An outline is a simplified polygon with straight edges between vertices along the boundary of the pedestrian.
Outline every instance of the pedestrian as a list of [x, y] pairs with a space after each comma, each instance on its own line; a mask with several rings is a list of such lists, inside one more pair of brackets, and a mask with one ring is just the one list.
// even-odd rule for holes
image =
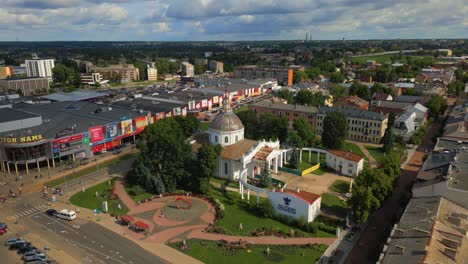
[[36, 182], [38, 177], [39, 176], [35, 175], [35, 181], [33, 182]]
[[18, 192], [20, 196], [22, 193], [22, 187], [20, 187], [22, 186], [18, 187]]

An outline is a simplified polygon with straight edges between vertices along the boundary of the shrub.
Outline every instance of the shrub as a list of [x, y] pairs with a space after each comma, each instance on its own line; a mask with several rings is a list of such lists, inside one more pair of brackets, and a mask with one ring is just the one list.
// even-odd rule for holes
[[128, 193], [132, 196], [136, 196], [141, 194], [145, 192], [145, 188], [144, 190], [140, 185], [134, 185], [129, 189]]
[[262, 200], [262, 201], [259, 206], [259, 208], [263, 216], [267, 218], [273, 218], [274, 216], [274, 210], [272, 205], [270, 201], [268, 200]]

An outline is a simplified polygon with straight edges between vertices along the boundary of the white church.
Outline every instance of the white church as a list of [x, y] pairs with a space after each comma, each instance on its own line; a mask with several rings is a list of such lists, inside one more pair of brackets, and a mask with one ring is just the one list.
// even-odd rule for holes
[[276, 212], [285, 215], [298, 219], [302, 217], [308, 222], [312, 222], [320, 213], [321, 196], [296, 189], [296, 191], [291, 191], [284, 188], [272, 191], [256, 187], [248, 183], [247, 178], [254, 178], [256, 174], [260, 174], [265, 161], [272, 172], [278, 173], [278, 168], [282, 167], [284, 162], [286, 162], [286, 154], [289, 150], [280, 148], [280, 143], [278, 140], [274, 141], [257, 141], [244, 138], [244, 127], [241, 121], [231, 109], [231, 102], [229, 98], [225, 97], [222, 111], [214, 118], [209, 127], [209, 131], [208, 135], [204, 134], [204, 138], [197, 139], [191, 144], [194, 151], [204, 143], [209, 143], [215, 145], [220, 144], [223, 148], [218, 159], [218, 171], [216, 177], [239, 181], [239, 191], [243, 200], [246, 191], [248, 201], [250, 198], [250, 191], [255, 192], [258, 204], [259, 200], [259, 193], [266, 193]]

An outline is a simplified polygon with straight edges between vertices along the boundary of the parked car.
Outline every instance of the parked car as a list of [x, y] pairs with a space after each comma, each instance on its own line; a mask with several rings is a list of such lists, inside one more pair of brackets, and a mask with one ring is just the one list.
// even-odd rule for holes
[[30, 243], [25, 241], [20, 241], [22, 242], [18, 242], [11, 245], [9, 247], [10, 250], [17, 250], [25, 246], [30, 245]]
[[47, 256], [43, 255], [32, 255], [34, 256], [29, 256], [24, 258], [24, 261], [27, 263], [34, 262], [32, 261], [45, 260], [43, 261], [47, 260]]
[[26, 246], [21, 248], [16, 252], [19, 254], [24, 254], [28, 252], [33, 250], [37, 250], [37, 248], [31, 245], [26, 245]]
[[7, 229], [0, 229], [0, 235], [6, 234], [7, 233]]
[[6, 229], [7, 228], [7, 224], [5, 223], [0, 222], [0, 229]]
[[45, 213], [50, 216], [55, 216], [58, 212], [57, 210], [53, 209], [47, 209]]
[[8, 239], [5, 243], [5, 246], [9, 246], [16, 243], [21, 242], [26, 242], [20, 237], [16, 237]]
[[28, 257], [33, 256], [45, 256], [44, 252], [42, 252], [38, 250], [32, 250], [30, 251], [25, 253], [22, 258], [25, 259]]

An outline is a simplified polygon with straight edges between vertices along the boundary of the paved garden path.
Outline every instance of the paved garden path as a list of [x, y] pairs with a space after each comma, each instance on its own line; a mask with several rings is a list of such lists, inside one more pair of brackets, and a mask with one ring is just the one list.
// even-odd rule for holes
[[[283, 238], [271, 236], [259, 237], [232, 236], [221, 234], [208, 233], [204, 231], [207, 226], [214, 221], [215, 209], [205, 201], [209, 209], [199, 218], [206, 224], [186, 225], [181, 225], [167, 228], [162, 231], [155, 233], [143, 239], [145, 242], [158, 243], [165, 243], [171, 241], [183, 239], [180, 237], [191, 238], [195, 238], [209, 240], [221, 240], [223, 239], [231, 242], [235, 242], [241, 240], [254, 244], [270, 244], [274, 245], [285, 244], [291, 245], [296, 244], [307, 244], [322, 243], [328, 245], [332, 244], [335, 238]], [[127, 194], [123, 185], [120, 181], [117, 180], [114, 191], [129, 210], [129, 214], [139, 213], [153, 210], [157, 210], [164, 206], [164, 202], [174, 199], [174, 197], [167, 197], [138, 205]], [[174, 220], [165, 218], [166, 224]], [[200, 198], [190, 197], [193, 199], [198, 199]]]

